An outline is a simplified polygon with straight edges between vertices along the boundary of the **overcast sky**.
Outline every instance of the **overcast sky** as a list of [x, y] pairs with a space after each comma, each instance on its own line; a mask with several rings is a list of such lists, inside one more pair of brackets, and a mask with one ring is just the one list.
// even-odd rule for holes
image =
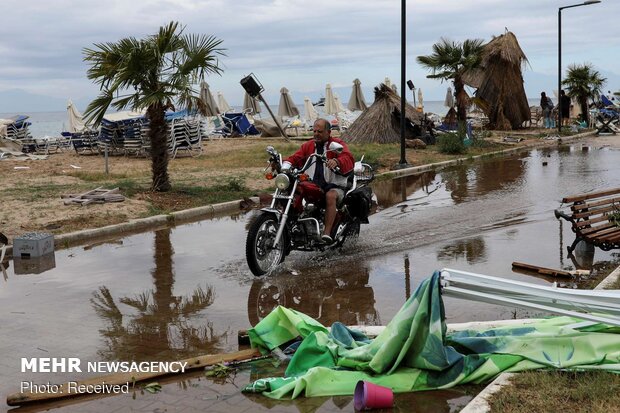
[[[296, 102], [303, 102], [304, 95], [316, 99], [324, 93], [325, 83], [331, 83], [344, 102], [348, 101], [352, 80], [359, 77], [367, 100], [372, 101], [372, 89], [387, 77], [400, 86], [400, 36], [401, 2], [396, 0], [136, 0], [2, 0], [3, 17], [0, 29], [0, 112], [15, 112], [33, 110], [63, 110], [68, 97], [76, 101], [80, 110], [97, 95], [99, 89], [86, 78], [87, 65], [82, 61], [82, 49], [95, 43], [115, 41], [126, 36], [143, 37], [156, 32], [160, 26], [174, 20], [186, 25], [186, 32], [213, 35], [222, 39], [227, 56], [220, 58], [224, 74], [207, 78], [213, 92], [222, 91], [230, 104], [242, 104], [243, 92], [238, 80], [250, 72], [255, 73], [265, 87], [267, 101], [277, 105], [280, 87], [288, 87]], [[581, 3], [577, 1], [541, 0], [407, 0], [407, 78], [423, 89], [426, 100], [443, 100], [448, 85], [437, 80], [426, 79], [427, 72], [415, 63], [415, 56], [431, 53], [431, 46], [443, 36], [459, 42], [467, 38], [481, 38], [487, 41], [508, 29], [516, 35], [531, 64], [524, 73], [526, 93], [533, 99], [543, 90], [550, 92], [557, 87], [558, 7]], [[563, 65], [588, 62], [609, 79], [604, 89], [620, 90], [620, 0], [604, 0], [599, 4], [569, 9], [562, 11]]]

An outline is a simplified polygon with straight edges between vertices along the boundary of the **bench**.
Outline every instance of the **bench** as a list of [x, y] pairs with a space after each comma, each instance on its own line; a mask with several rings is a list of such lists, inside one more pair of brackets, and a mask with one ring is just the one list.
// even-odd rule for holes
[[620, 217], [620, 188], [616, 188], [598, 192], [566, 197], [562, 199], [562, 204], [570, 204], [570, 214], [566, 214], [559, 209], [555, 210], [555, 215], [557, 219], [563, 218], [572, 223], [572, 231], [576, 234], [576, 238], [568, 250], [570, 255], [579, 241], [585, 241], [606, 251], [616, 248], [620, 248], [620, 219], [615, 221], [610, 217], [615, 216]]

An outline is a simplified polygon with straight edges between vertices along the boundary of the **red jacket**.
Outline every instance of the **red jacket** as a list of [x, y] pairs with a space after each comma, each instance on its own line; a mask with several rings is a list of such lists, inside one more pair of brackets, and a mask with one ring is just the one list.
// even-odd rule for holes
[[[327, 147], [332, 141], [341, 144], [345, 149], [339, 154], [335, 152], [327, 152], [327, 158], [330, 159], [336, 158], [338, 160], [340, 169], [342, 174], [347, 174], [354, 168], [354, 158], [345, 142], [338, 138], [330, 137], [326, 143]], [[301, 168], [309, 156], [315, 153], [315, 140], [312, 139], [303, 143], [299, 150], [284, 160], [288, 161], [297, 168]]]

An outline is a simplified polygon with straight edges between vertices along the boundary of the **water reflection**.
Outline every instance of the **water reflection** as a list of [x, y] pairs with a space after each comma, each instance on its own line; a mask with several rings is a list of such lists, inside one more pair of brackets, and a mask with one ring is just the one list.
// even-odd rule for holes
[[468, 167], [458, 166], [446, 169], [441, 172], [441, 176], [446, 188], [450, 193], [451, 197], [456, 204], [463, 202], [471, 197], [484, 195], [494, 191], [504, 189], [523, 178], [525, 159], [530, 154], [524, 153], [514, 157], [508, 158], [495, 159], [491, 161], [476, 162]]
[[330, 325], [337, 320], [347, 325], [380, 325], [380, 319], [375, 306], [375, 298], [373, 289], [369, 284], [370, 270], [361, 263], [355, 262], [342, 267], [337, 272], [329, 269], [314, 270], [312, 274], [295, 276], [284, 274], [278, 277], [260, 278], [255, 278], [250, 289], [248, 299], [248, 319], [253, 326], [279, 305], [300, 311], [326, 325]]
[[473, 264], [485, 262], [487, 261], [487, 250], [485, 241], [482, 236], [456, 241], [440, 248], [437, 253], [437, 259], [441, 262], [447, 262], [458, 261], [459, 257], [464, 257], [469, 264]]
[[213, 304], [215, 297], [215, 292], [212, 286], [198, 287], [188, 296], [177, 296], [173, 293], [175, 278], [173, 263], [174, 252], [170, 238], [172, 230], [168, 228], [155, 232], [154, 255], [155, 268], [151, 271], [154, 288], [132, 297], [123, 296], [115, 300], [113, 293], [107, 286], [102, 286], [92, 294], [91, 304], [97, 315], [106, 322], [107, 328], [99, 331], [106, 343], [106, 349], [98, 351], [100, 357], [106, 360], [136, 360], [171, 359], [190, 356], [199, 352], [216, 352], [224, 346], [219, 343], [225, 337], [226, 332], [220, 335], [215, 334], [213, 326], [210, 322], [200, 327], [193, 327], [190, 323], [191, 318]]
[[372, 187], [377, 199], [378, 206], [382, 208], [386, 208], [407, 200], [408, 196], [416, 191], [421, 190], [427, 195], [433, 192], [437, 189], [434, 183], [436, 175], [436, 171], [429, 171], [423, 173], [396, 178], [388, 181], [382, 181], [373, 183]]

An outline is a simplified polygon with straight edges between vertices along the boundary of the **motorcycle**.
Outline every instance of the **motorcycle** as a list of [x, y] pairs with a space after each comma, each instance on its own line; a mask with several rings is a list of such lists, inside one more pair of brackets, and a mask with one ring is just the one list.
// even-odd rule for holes
[[[259, 214], [249, 227], [246, 243], [246, 257], [249, 268], [255, 276], [261, 276], [274, 270], [293, 250], [304, 251], [322, 251], [339, 248], [346, 243], [353, 243], [359, 235], [360, 224], [367, 223], [372, 201], [372, 190], [368, 185], [375, 177], [370, 165], [363, 163], [363, 158], [355, 163], [353, 170], [348, 175], [348, 184], [343, 201], [338, 208], [332, 232], [333, 243], [327, 244], [320, 238], [324, 228], [325, 206], [325, 195], [322, 189], [311, 181], [306, 171], [320, 158], [326, 164], [328, 152], [341, 153], [345, 148], [337, 142], [331, 142], [324, 154], [312, 154], [301, 169], [296, 169], [288, 162], [283, 162], [281, 155], [271, 145], [266, 148], [270, 156], [269, 165], [265, 170], [267, 179], [274, 179], [276, 187], [270, 207], [261, 209]], [[335, 172], [340, 173], [337, 167]]]

